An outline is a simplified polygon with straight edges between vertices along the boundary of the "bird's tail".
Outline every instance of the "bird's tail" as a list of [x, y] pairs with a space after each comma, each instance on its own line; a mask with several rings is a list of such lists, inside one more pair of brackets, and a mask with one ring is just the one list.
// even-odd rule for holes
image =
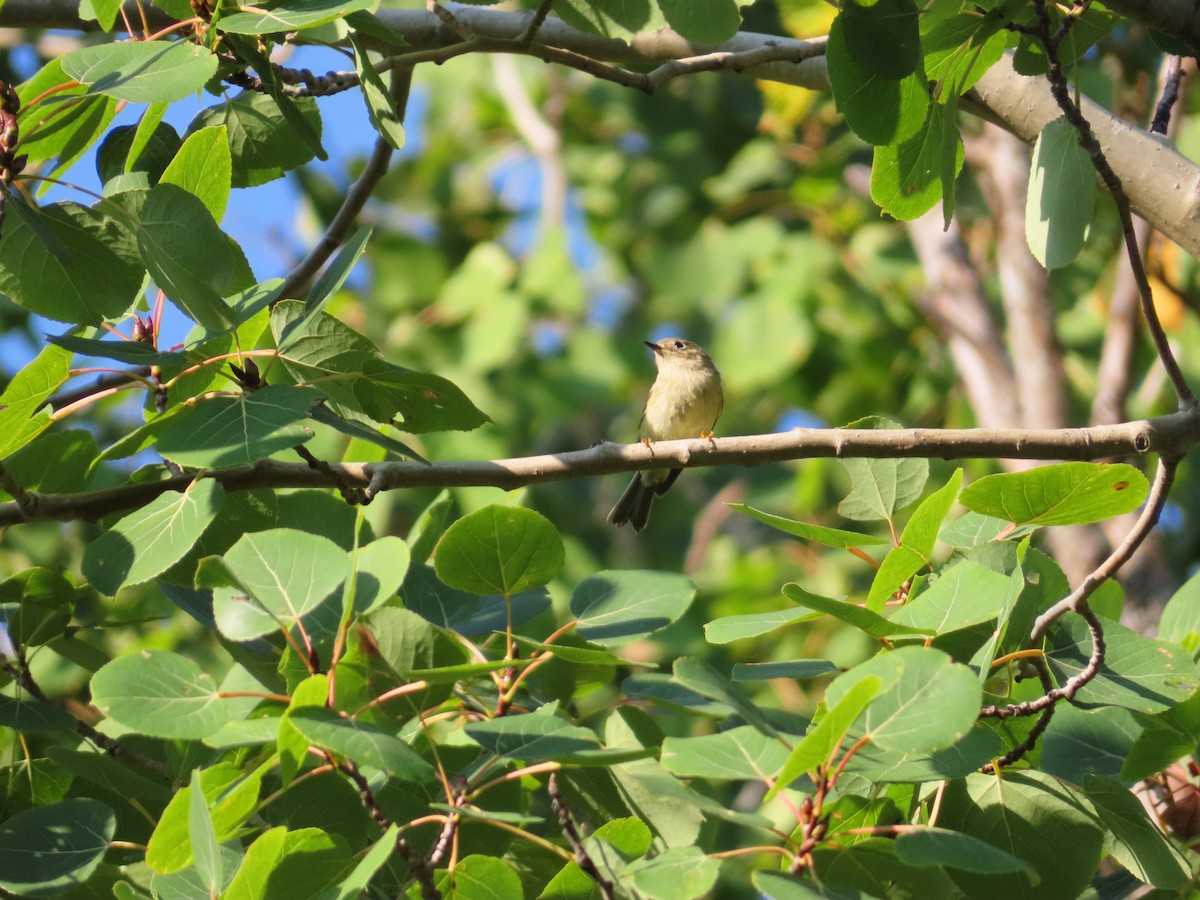
[[628, 486], [608, 515], [608, 522], [617, 527], [629, 522], [637, 533], [646, 526], [658, 484], [644, 485], [640, 473], [634, 475]]

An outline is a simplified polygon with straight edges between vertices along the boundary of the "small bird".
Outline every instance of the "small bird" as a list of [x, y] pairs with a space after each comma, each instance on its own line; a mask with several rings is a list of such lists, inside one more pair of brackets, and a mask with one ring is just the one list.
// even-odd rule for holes
[[[669, 337], [654, 343], [644, 342], [653, 352], [658, 374], [647, 398], [639, 428], [639, 439], [648, 445], [655, 440], [673, 440], [693, 437], [710, 438], [723, 408], [723, 394], [720, 375], [709, 356], [699, 345], [681, 338]], [[647, 469], [637, 473], [608, 516], [608, 522], [617, 526], [630, 522], [638, 533], [646, 526], [654, 497], [662, 495], [671, 487], [682, 469]]]

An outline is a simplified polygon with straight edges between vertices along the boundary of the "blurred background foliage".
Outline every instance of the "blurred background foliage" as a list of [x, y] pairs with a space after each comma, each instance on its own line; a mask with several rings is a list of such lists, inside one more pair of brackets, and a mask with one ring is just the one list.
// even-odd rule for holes
[[[380, 184], [362, 219], [376, 229], [366, 259], [329, 311], [372, 338], [392, 362], [451, 379], [493, 420], [474, 432], [423, 435], [413, 443], [429, 459], [484, 459], [574, 450], [602, 441], [632, 441], [654, 367], [641, 341], [679, 333], [708, 347], [726, 380], [726, 408], [717, 435], [751, 434], [883, 416], [910, 426], [970, 427], [978, 421], [942, 338], [914, 304], [926, 281], [904, 227], [883, 217], [860, 186], [872, 151], [847, 130], [829, 95], [724, 74], [679, 78], [651, 97], [531, 60], [469, 55], [416, 71], [406, 147]], [[702, 590], [691, 614], [640, 652], [658, 662], [688, 653], [711, 654], [700, 627], [717, 616], [791, 606], [778, 589], [791, 580], [824, 597], [864, 591], [872, 571], [854, 556], [794, 541], [725, 508], [738, 500], [780, 515], [852, 529], [835, 511], [850, 482], [836, 461], [815, 460], [745, 469], [700, 469], [685, 473], [642, 535], [614, 530], [603, 519], [626, 482], [618, 477], [552, 482], [511, 497], [483, 487], [452, 492], [459, 514], [493, 502], [522, 502], [544, 513], [563, 532], [568, 564], [552, 593], [560, 603], [580, 579], [606, 567], [685, 570]], [[1086, 424], [1120, 242], [1116, 218], [1103, 201], [1087, 248], [1077, 262], [1049, 279], [1076, 424]], [[1125, 25], [1080, 64], [1077, 77], [1091, 95], [1140, 123], [1153, 112], [1161, 53], [1138, 27]], [[140, 628], [88, 630], [86, 640], [198, 646], [212, 635], [190, 619], [159, 620], [176, 609], [152, 586], [124, 592], [115, 604], [82, 597], [75, 616], [82, 624], [143, 623]], [[371, 131], [337, 135], [355, 149], [329, 165], [311, 164], [286, 176], [302, 199], [279, 244], [297, 251], [327, 224], [371, 147]], [[0, 546], [0, 576], [34, 565], [77, 571], [82, 546], [98, 532], [89, 524], [36, 524], [8, 530]], [[867, 652], [859, 636], [819, 623], [716, 649], [731, 661], [826, 656], [853, 665]], [[1169, 244], [1155, 243], [1149, 251], [1165, 323], [1179, 346], [1198, 345], [1196, 262]], [[994, 221], [969, 160], [959, 180], [957, 215], [966, 247], [1001, 320]], [[1185, 466], [1167, 520], [1166, 550], [1177, 579], [1187, 575], [1200, 549], [1200, 486]], [[780, 0], [747, 7], [745, 29], [824, 35], [835, 10], [818, 0]], [[364, 513], [375, 533], [407, 534], [436, 492], [415, 490], [382, 493]], [[1168, 412], [1173, 404], [1146, 341], [1136, 352], [1131, 417]], [[80, 422], [103, 446], [139, 422], [139, 410], [112, 400]], [[382, 450], [327, 433], [308, 446], [324, 459], [379, 460]], [[1199, 91], [1187, 91], [1176, 141], [1185, 154], [1200, 159]], [[41, 343], [36, 328], [21, 310], [0, 303], [0, 329]], [[18, 79], [7, 57], [30, 49], [18, 39], [0, 55], [0, 77]], [[533, 127], [555, 137], [536, 154], [526, 137]], [[943, 484], [955, 466], [934, 461], [930, 486]], [[1200, 357], [1186, 352], [1180, 358], [1190, 378], [1200, 378]], [[93, 488], [128, 477], [116, 468], [98, 472]], [[993, 462], [967, 461], [968, 478], [997, 469]], [[354, 512], [329, 502], [319, 515], [353, 518]], [[777, 698], [784, 707], [811, 709], [800, 695]], [[7, 377], [25, 361], [14, 352], [2, 365]], [[982, 126], [963, 115], [968, 133]]]

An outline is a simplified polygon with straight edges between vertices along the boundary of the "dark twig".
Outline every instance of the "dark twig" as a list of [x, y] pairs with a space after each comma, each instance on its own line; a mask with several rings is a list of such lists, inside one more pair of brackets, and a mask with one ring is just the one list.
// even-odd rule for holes
[[331, 466], [328, 462], [317, 457], [302, 444], [296, 445], [293, 449], [305, 462], [310, 468], [327, 476], [338, 490], [345, 502], [349, 505], [368, 505], [375, 495], [368, 495], [366, 487], [352, 484], [346, 476], [344, 472]]
[[605, 879], [594, 861], [583, 847], [582, 839], [574, 822], [570, 809], [561, 793], [556, 773], [549, 776], [547, 787], [553, 809], [557, 816], [562, 830], [575, 855], [576, 863], [582, 871], [592, 878], [604, 900], [613, 900], [615, 895], [612, 883]]
[[16, 481], [7, 468], [0, 462], [0, 486], [13, 497], [19, 509], [26, 515], [35, 515], [38, 504], [38, 496], [34, 493], [28, 491]]
[[[347, 192], [341, 205], [322, 237], [305, 258], [293, 268], [280, 289], [278, 299], [296, 299], [305, 286], [345, 240], [358, 216], [373, 193], [378, 182], [387, 171], [393, 152], [392, 145], [380, 135], [376, 140], [371, 156], [359, 177]], [[399, 122], [404, 120], [413, 69], [409, 67], [393, 71], [392, 92]]]
[[1067, 120], [1075, 129], [1080, 143], [1112, 196], [1120, 219], [1128, 257], [1137, 283], [1144, 316], [1158, 355], [1175, 390], [1181, 408], [1196, 406], [1196, 400], [1173, 354], [1154, 305], [1152, 292], [1138, 247], [1129, 201], [1119, 177], [1111, 167], [1089, 123], [1071, 97], [1068, 83], [1057, 52], [1060, 35], [1051, 33], [1051, 22], [1045, 0], [1033, 0], [1038, 19], [1036, 34], [1044, 49], [1048, 62], [1047, 76], [1054, 99]]
[[[274, 72], [283, 86], [283, 93], [292, 97], [315, 97], [332, 96], [355, 88], [360, 84], [358, 73], [349, 71], [328, 71], [324, 76], [317, 76], [307, 69], [293, 69], [273, 64]], [[246, 71], [238, 71], [225, 76], [225, 81], [235, 86], [261, 93], [267, 93], [269, 89], [261, 77]]]
[[553, 5], [554, 0], [542, 0], [533, 14], [527, 27], [518, 38], [518, 43], [526, 47], [530, 45], [545, 21]]
[[[1002, 756], [983, 766], [980, 770], [985, 774], [990, 774], [1019, 760], [1033, 748], [1050, 723], [1057, 708], [1056, 704], [1050, 703], [1041, 710], [1040, 718], [1021, 741]], [[1044, 695], [1050, 694], [1053, 688], [1044, 659], [1037, 659], [1036, 664]], [[996, 710], [994, 706], [984, 710]], [[981, 711], [981, 717], [986, 717]]]
[[1158, 104], [1149, 129], [1151, 133], [1162, 134], [1167, 134], [1173, 108], [1178, 98], [1181, 82], [1184, 75], [1181, 56], [1173, 55], [1168, 58], [1166, 77], [1161, 97]]

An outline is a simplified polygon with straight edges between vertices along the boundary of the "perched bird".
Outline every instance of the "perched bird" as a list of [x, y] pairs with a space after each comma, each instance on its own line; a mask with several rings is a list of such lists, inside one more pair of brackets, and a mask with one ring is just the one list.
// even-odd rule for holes
[[[723, 408], [723, 395], [720, 374], [703, 348], [688, 340], [671, 337], [654, 343], [644, 342], [653, 351], [657, 370], [657, 377], [649, 392], [639, 429], [639, 439], [647, 445], [656, 440], [671, 440], [700, 437], [709, 439]], [[608, 516], [609, 523], [619, 526], [629, 522], [638, 533], [646, 526], [654, 497], [662, 495], [671, 487], [682, 469], [651, 469], [638, 472]]]

